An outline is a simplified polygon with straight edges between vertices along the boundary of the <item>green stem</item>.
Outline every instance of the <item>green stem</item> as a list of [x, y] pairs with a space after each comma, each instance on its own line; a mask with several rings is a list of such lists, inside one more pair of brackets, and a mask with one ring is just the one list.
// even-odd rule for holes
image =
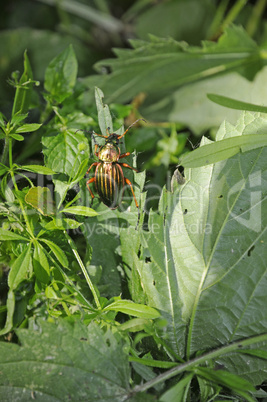
[[230, 10], [224, 20], [224, 21], [221, 26], [221, 32], [222, 32], [233, 22], [244, 7], [246, 4], [248, 0], [237, 0], [236, 2]]
[[[62, 300], [61, 303], [62, 306], [67, 316], [71, 316], [71, 314], [68, 307], [66, 302]], [[57, 294], [59, 292], [59, 288], [56, 282], [54, 281], [53, 280], [52, 285], [53, 287]]]
[[64, 231], [64, 233], [76, 259], [84, 275], [88, 285], [93, 295], [95, 302], [96, 305], [99, 310], [101, 309], [101, 306], [96, 292], [93, 284], [81, 259], [74, 243], [72, 239], [68, 235], [66, 231]]
[[[13, 169], [12, 150], [12, 140], [9, 136], [8, 138], [9, 144], [9, 157], [10, 173], [13, 184], [16, 191], [18, 192], [18, 189], [14, 174]], [[33, 238], [34, 236], [30, 225], [28, 220], [26, 212], [24, 208], [23, 204], [19, 198], [18, 199], [18, 200], [21, 210], [23, 216], [26, 224], [27, 230], [31, 237]]]
[[[44, 251], [48, 259], [50, 259], [52, 262], [57, 268], [61, 273], [66, 282], [70, 285], [79, 296], [83, 299], [85, 304], [90, 311], [94, 311], [91, 305], [88, 300], [84, 297], [84, 295], [80, 292], [72, 281], [67, 275], [61, 267], [53, 257], [53, 256], [44, 249]], [[39, 239], [42, 240], [42, 238]]]
[[220, 27], [222, 23], [224, 15], [228, 6], [228, 4], [230, 0], [221, 0], [217, 8], [216, 13], [210, 26], [207, 34], [207, 38], [212, 40], [212, 39], [217, 37], [218, 36], [217, 32], [220, 31]]
[[1, 161], [2, 165], [3, 164], [7, 163], [6, 162], [7, 157], [9, 148], [9, 139], [6, 135], [5, 140], [2, 156]]
[[247, 23], [246, 29], [248, 34], [252, 37], [253, 37], [257, 29], [261, 18], [264, 12], [266, 5], [266, 0], [258, 0], [254, 7], [253, 7], [251, 15]]
[[239, 341], [233, 343], [229, 345], [222, 347], [191, 360], [185, 363], [179, 365], [173, 368], [151, 380], [144, 384], [134, 387], [133, 391], [134, 393], [143, 392], [150, 388], [155, 386], [183, 372], [191, 370], [197, 365], [204, 364], [209, 360], [214, 359], [226, 354], [231, 353], [238, 352], [236, 351], [242, 352], [243, 347], [247, 346], [261, 342], [267, 341], [267, 333], [259, 335]]

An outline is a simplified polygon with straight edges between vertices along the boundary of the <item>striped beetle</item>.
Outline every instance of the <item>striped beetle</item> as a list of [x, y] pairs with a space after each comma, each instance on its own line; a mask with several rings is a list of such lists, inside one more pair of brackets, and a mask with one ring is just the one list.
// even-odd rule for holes
[[119, 147], [119, 140], [127, 133], [129, 129], [139, 121], [145, 119], [138, 119], [130, 125], [122, 135], [120, 135], [113, 133], [110, 134], [108, 128], [106, 136], [100, 134], [94, 133], [97, 136], [105, 138], [105, 143], [102, 147], [95, 143], [95, 154], [99, 160], [98, 162], [94, 162], [89, 168], [86, 174], [89, 174], [90, 170], [95, 167], [95, 171], [94, 176], [86, 182], [87, 187], [90, 193], [93, 202], [94, 197], [95, 197], [89, 185], [94, 182], [96, 191], [101, 201], [107, 206], [112, 209], [116, 209], [122, 201], [125, 183], [130, 187], [137, 208], [139, 208], [135, 195], [132, 184], [129, 179], [125, 178], [122, 168], [123, 167], [131, 169], [137, 172], [137, 170], [126, 163], [119, 163], [118, 160], [130, 155], [130, 151], [122, 154]]

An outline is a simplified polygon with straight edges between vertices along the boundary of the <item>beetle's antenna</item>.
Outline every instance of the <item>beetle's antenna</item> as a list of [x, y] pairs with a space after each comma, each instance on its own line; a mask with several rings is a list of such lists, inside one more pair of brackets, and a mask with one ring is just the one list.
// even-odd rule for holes
[[142, 118], [138, 119], [131, 124], [122, 135], [117, 138], [120, 139], [124, 136], [125, 136], [125, 135], [131, 127], [135, 125], [137, 122], [142, 120], [142, 121], [146, 122], [146, 120]]

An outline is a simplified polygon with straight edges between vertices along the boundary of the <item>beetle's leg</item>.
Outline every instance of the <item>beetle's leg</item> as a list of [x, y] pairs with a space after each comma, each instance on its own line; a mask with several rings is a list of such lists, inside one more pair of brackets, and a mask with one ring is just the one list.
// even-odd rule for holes
[[131, 169], [137, 172], [138, 172], [138, 170], [132, 167], [126, 163], [119, 163], [121, 166]]
[[98, 164], [98, 162], [94, 162], [89, 168], [86, 173], [87, 175], [93, 166], [97, 166]]
[[132, 184], [128, 178], [125, 178], [125, 180], [126, 184], [130, 186], [132, 194], [133, 194], [134, 200], [137, 208], [139, 209], [139, 206], [136, 199]]
[[[90, 204], [90, 206], [92, 206], [94, 197], [95, 197], [90, 187], [89, 186], [90, 183], [95, 182], [95, 177], [94, 177], [90, 179], [86, 182], [86, 184], [88, 189], [90, 193], [92, 200]], [[96, 163], [95, 161], [89, 168], [86, 173], [87, 174], [89, 173], [92, 168], [93, 167], [98, 165], [97, 161]]]
[[99, 137], [108, 138], [108, 134], [107, 136], [105, 136], [101, 134], [99, 134], [95, 132], [93, 132], [93, 134], [99, 136]]
[[137, 123], [137, 122], [141, 120], [145, 121], [147, 120], [145, 120], [141, 118], [139, 119], [138, 119], [131, 124], [122, 135], [117, 138], [120, 139], [124, 136], [125, 136], [125, 135], [131, 127]]
[[95, 144], [95, 148], [94, 152], [97, 157], [98, 157], [98, 152], [97, 151], [99, 147], [99, 145], [97, 144]]
[[89, 184], [93, 183], [94, 181], [95, 183], [95, 177], [94, 177], [90, 179], [86, 182], [86, 184], [88, 189], [90, 193], [91, 197], [92, 201], [91, 199], [90, 207], [92, 206], [94, 198], [95, 197], [90, 187], [89, 188]]
[[132, 153], [129, 152], [126, 152], [126, 153], [120, 155], [119, 158], [120, 159], [128, 156]]

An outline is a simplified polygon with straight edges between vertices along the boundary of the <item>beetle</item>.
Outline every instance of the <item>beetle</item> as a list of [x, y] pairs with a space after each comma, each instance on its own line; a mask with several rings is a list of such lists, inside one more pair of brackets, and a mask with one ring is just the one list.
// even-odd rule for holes
[[90, 170], [95, 167], [94, 177], [90, 178], [86, 183], [92, 199], [92, 204], [95, 197], [89, 185], [95, 182], [95, 189], [101, 201], [111, 209], [116, 209], [122, 201], [125, 183], [130, 187], [135, 203], [136, 207], [139, 208], [135, 195], [132, 184], [129, 179], [124, 177], [122, 167], [131, 169], [137, 172], [139, 171], [126, 163], [120, 163], [119, 160], [130, 155], [130, 151], [122, 154], [119, 145], [119, 141], [129, 130], [129, 129], [139, 121], [145, 119], [138, 119], [128, 127], [122, 135], [119, 135], [115, 133], [110, 133], [108, 128], [106, 136], [100, 134], [94, 133], [97, 136], [105, 138], [105, 143], [102, 147], [95, 143], [95, 154], [99, 161], [91, 164], [86, 174], [89, 174]]

